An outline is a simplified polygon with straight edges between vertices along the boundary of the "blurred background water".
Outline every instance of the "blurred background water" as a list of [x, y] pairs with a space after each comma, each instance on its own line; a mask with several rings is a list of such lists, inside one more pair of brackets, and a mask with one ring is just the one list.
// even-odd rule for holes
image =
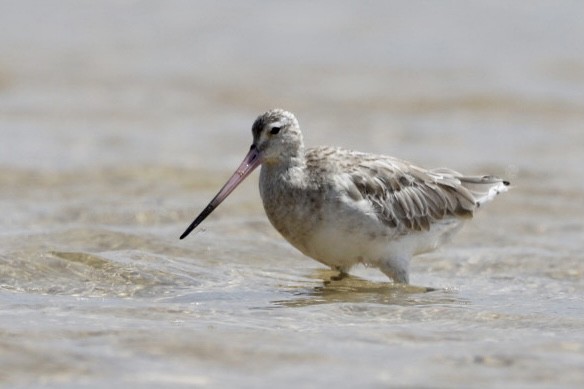
[[[0, 367], [0, 383], [7, 387], [103, 387], [118, 384], [134, 387], [408, 386], [415, 387], [581, 387], [584, 383], [584, 172], [584, 3], [573, 1], [369, 1], [273, 2], [181, 1], [24, 1], [0, 1]], [[326, 144], [401, 157], [427, 167], [447, 166], [470, 174], [492, 173], [511, 179], [515, 188], [484, 209], [447, 248], [413, 259], [411, 282], [438, 290], [422, 293], [393, 287], [379, 271], [361, 268], [344, 281], [327, 282], [333, 273], [295, 251], [271, 228], [263, 212], [254, 174], [185, 242], [177, 238], [241, 161], [251, 142], [250, 126], [258, 114], [276, 106], [296, 112], [308, 146]]]

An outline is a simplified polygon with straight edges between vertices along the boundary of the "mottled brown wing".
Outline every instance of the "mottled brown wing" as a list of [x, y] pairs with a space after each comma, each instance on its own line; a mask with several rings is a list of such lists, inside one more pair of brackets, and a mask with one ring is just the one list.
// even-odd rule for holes
[[473, 196], [461, 183], [459, 174], [455, 172], [435, 172], [422, 169], [399, 160], [387, 157], [380, 157], [370, 158], [365, 157], [358, 163], [346, 168], [354, 187], [362, 198], [370, 201], [378, 216], [388, 226], [402, 230], [410, 230], [423, 231], [428, 230], [433, 222], [452, 216], [471, 218], [477, 205]]

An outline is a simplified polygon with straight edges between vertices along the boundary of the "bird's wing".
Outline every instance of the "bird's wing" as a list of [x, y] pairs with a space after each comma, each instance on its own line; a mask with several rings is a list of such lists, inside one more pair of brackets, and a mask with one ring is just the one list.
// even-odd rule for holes
[[437, 173], [413, 166], [403, 161], [384, 157], [372, 159], [364, 159], [350, 169], [347, 173], [362, 198], [368, 200], [372, 205], [381, 221], [390, 226], [402, 230], [429, 230], [431, 224], [446, 217], [472, 217], [476, 202], [473, 196], [461, 183], [459, 174], [454, 172], [448, 173]]
[[[448, 169], [426, 170], [415, 166], [401, 160], [389, 157], [353, 152], [341, 149], [322, 148], [312, 153], [313, 160], [323, 158], [330, 161], [328, 170], [333, 170], [336, 176], [340, 177], [347, 194], [354, 201], [364, 200], [369, 201], [377, 216], [384, 224], [402, 231], [413, 230], [421, 231], [428, 230], [433, 222], [449, 217], [472, 217], [477, 202], [471, 192], [462, 185], [461, 180], [465, 180], [461, 174]], [[324, 167], [328, 164], [321, 161], [317, 164]]]

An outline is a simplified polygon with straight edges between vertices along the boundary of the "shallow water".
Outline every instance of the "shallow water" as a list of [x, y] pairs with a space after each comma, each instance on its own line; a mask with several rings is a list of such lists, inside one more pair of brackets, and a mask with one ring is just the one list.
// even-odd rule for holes
[[[369, 2], [358, 7], [352, 2], [289, 3], [283, 2], [233, 4], [226, 2], [137, 1], [92, 3], [27, 1], [0, 4], [0, 209], [0, 381], [5, 387], [103, 387], [121, 383], [138, 387], [406, 386], [411, 387], [580, 387], [584, 382], [584, 172], [584, 43], [583, 6], [576, 2], [473, 3]], [[357, 268], [347, 280], [329, 281], [333, 273], [295, 251], [268, 225], [257, 191], [257, 174], [249, 178], [193, 235], [181, 242], [177, 238], [224, 182], [249, 148], [251, 123], [257, 114], [277, 105], [297, 113], [308, 145], [331, 144], [402, 157], [427, 167], [446, 166], [472, 174], [491, 173], [510, 178], [514, 188], [486, 207], [446, 248], [414, 259], [411, 277], [414, 287], [394, 287], [375, 269]]]

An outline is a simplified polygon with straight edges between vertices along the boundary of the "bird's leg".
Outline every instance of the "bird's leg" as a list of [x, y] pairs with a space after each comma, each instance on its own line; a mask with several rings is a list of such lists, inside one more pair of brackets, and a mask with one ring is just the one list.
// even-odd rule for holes
[[399, 284], [409, 284], [409, 258], [400, 257], [396, 257], [385, 260], [382, 260], [379, 267], [382, 272], [392, 279], [394, 283]]
[[335, 276], [331, 276], [331, 280], [334, 281], [339, 281], [347, 277], [348, 276], [348, 272], [344, 269], [339, 267], [333, 267], [333, 270], [335, 270], [339, 272], [339, 274]]

